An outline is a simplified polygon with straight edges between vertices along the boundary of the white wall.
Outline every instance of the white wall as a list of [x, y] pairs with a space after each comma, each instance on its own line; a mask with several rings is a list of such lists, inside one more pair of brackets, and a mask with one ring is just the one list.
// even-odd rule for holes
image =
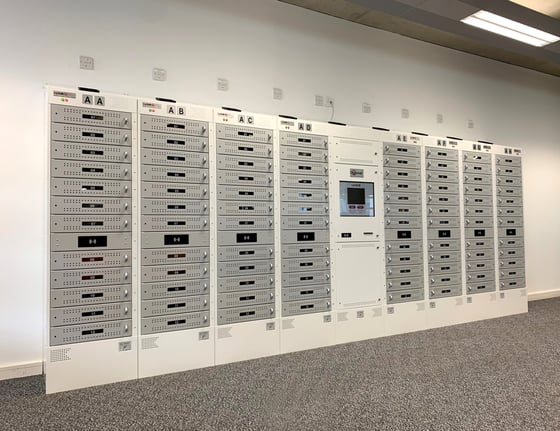
[[[234, 106], [259, 112], [289, 114], [316, 120], [329, 120], [330, 110], [313, 106], [315, 93], [335, 98], [335, 120], [357, 125], [376, 126], [485, 140], [522, 147], [525, 152], [524, 178], [525, 184], [528, 284], [530, 292], [560, 288], [560, 228], [557, 222], [560, 206], [556, 189], [560, 183], [560, 79], [438, 47], [343, 21], [270, 0], [31, 0], [18, 2], [3, 0], [0, 18], [0, 146], [0, 367], [41, 360], [44, 276], [45, 153], [43, 84], [47, 83], [73, 86], [82, 85], [139, 96], [165, 96], [201, 104]], [[78, 70], [79, 54], [95, 57], [95, 71]], [[169, 73], [167, 82], [151, 81], [151, 67], [165, 67]], [[224, 93], [216, 90], [216, 77], [229, 78], [231, 91]], [[273, 86], [284, 88], [284, 101], [272, 101]], [[361, 114], [362, 101], [372, 102], [373, 114]], [[400, 119], [401, 107], [410, 109], [409, 120]], [[444, 124], [436, 124], [436, 113], [444, 114]], [[467, 129], [467, 119], [475, 121], [475, 129]]]

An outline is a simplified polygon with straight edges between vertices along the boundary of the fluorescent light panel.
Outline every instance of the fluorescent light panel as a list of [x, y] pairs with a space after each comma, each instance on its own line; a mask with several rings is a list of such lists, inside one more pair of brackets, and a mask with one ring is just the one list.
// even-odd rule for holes
[[535, 46], [540, 47], [559, 41], [560, 37], [554, 35], [500, 16], [483, 10], [481, 10], [461, 20], [463, 23], [477, 27], [521, 42]]

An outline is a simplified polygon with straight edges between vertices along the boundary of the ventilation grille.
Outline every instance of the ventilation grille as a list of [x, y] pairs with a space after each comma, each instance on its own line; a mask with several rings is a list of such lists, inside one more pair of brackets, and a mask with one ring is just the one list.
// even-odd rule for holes
[[159, 337], [151, 337], [149, 338], [143, 338], [141, 344], [142, 351], [143, 350], [154, 349], [159, 347], [157, 344], [157, 339], [158, 341]]
[[69, 354], [71, 350], [71, 348], [67, 347], [69, 348], [63, 348], [52, 350], [50, 352], [50, 362], [55, 362], [72, 360]]

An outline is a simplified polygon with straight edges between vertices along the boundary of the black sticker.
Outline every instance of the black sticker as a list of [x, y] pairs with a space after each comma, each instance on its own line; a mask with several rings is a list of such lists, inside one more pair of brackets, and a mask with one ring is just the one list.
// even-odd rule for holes
[[257, 233], [239, 233], [237, 234], [236, 235], [236, 242], [239, 243], [248, 243], [257, 242]]
[[474, 232], [474, 236], [477, 237], [482, 237], [486, 236], [485, 233], [485, 229], [475, 229]]
[[298, 232], [297, 235], [297, 241], [314, 241], [315, 239], [315, 232]]
[[180, 235], [168, 234], [170, 235], [164, 235], [164, 245], [188, 245], [189, 243], [189, 236], [188, 234], [184, 234]]
[[349, 232], [345, 232], [341, 234], [341, 237], [344, 238], [351, 238], [352, 234]]
[[516, 236], [516, 229], [506, 229], [506, 235], [509, 236]]
[[451, 230], [438, 230], [438, 238], [450, 238], [451, 236]]
[[400, 239], [411, 239], [412, 237], [412, 231], [408, 230], [406, 231], [397, 231], [397, 238]]
[[95, 247], [106, 247], [107, 245], [107, 236], [79, 236], [78, 239], [78, 248]]

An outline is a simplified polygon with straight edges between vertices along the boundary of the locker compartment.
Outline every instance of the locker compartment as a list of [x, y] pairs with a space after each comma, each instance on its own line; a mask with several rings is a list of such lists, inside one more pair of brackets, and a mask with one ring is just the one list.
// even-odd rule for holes
[[283, 217], [288, 216], [301, 216], [305, 215], [312, 216], [328, 216], [329, 208], [328, 204], [322, 203], [314, 203], [310, 202], [302, 203], [297, 203], [283, 202], [281, 205], [281, 213]]
[[82, 197], [51, 197], [51, 214], [66, 214], [70, 213], [79, 214], [96, 214], [117, 215], [131, 214], [132, 199], [106, 198]]
[[300, 203], [311, 202], [316, 202], [321, 203], [328, 202], [329, 196], [327, 190], [316, 189], [307, 189], [306, 187], [302, 187], [298, 189], [286, 188], [281, 188], [281, 201], [288, 202], [296, 202]]
[[503, 227], [507, 227], [511, 226], [516, 227], [522, 227], [523, 225], [523, 217], [503, 216], [499, 216], [498, 219], [498, 226]]
[[141, 261], [141, 265], [162, 265], [183, 264], [208, 262], [209, 258], [209, 247], [174, 247], [176, 248], [156, 249], [143, 249], [141, 253], [142, 256]]
[[219, 154], [217, 157], [217, 169], [222, 170], [232, 170], [236, 171], [241, 169], [252, 172], [261, 172], [272, 173], [274, 170], [273, 162], [271, 158], [258, 158], [242, 155], [238, 156], [224, 155]]
[[445, 182], [439, 182], [435, 181], [433, 182], [429, 182], [426, 186], [428, 193], [442, 194], [446, 194], [459, 195], [459, 185], [457, 181], [457, 183]]
[[498, 166], [496, 169], [496, 176], [504, 178], [505, 177], [521, 177], [522, 175], [522, 171], [521, 167], [505, 166]]
[[119, 284], [123, 284], [130, 283], [132, 279], [132, 268], [129, 266], [125, 267], [105, 268], [96, 268], [76, 270], [51, 271], [50, 278], [50, 285], [51, 289], [78, 287], [88, 287], [104, 285]]
[[142, 231], [168, 231], [172, 232], [179, 231], [186, 231], [209, 230], [208, 225], [209, 223], [207, 217], [198, 217], [180, 216], [142, 216], [141, 220], [142, 226]]
[[425, 148], [426, 159], [438, 159], [443, 160], [458, 161], [458, 150], [445, 148], [429, 147]]
[[117, 267], [130, 265], [131, 257], [131, 250], [120, 250], [110, 251], [101, 250], [97, 251], [67, 252], [52, 252], [50, 255], [50, 269], [55, 270], [78, 269], [82, 268]]
[[421, 228], [422, 226], [421, 217], [399, 217], [391, 216], [385, 218], [385, 225], [386, 229], [402, 229], [406, 228], [413, 229]]
[[385, 143], [383, 147], [383, 155], [397, 155], [411, 157], [421, 157], [421, 147], [417, 145], [409, 144], [403, 144]]
[[[402, 253], [406, 254], [413, 253], [422, 252], [423, 248], [422, 242], [417, 240], [417, 241], [405, 239], [397, 239], [392, 241], [386, 240], [385, 245], [386, 253], [396, 257], [397, 255]], [[392, 233], [392, 231], [388, 231], [388, 233]], [[421, 239], [421, 235], [420, 237], [415, 239]]]
[[328, 189], [328, 176], [323, 175], [321, 176], [310, 175], [292, 174], [282, 174], [280, 180], [282, 189], [287, 188], [295, 188], [299, 190], [318, 189]]
[[392, 254], [386, 253], [386, 265], [389, 267], [404, 265], [418, 266], [422, 266], [423, 262], [423, 257], [422, 253], [400, 253], [396, 254], [390, 253]]
[[514, 289], [526, 287], [526, 283], [524, 278], [520, 278], [516, 279], [511, 279], [500, 281], [500, 290]]
[[450, 251], [456, 251], [460, 250], [461, 246], [460, 240], [457, 236], [457, 239], [430, 239], [428, 243], [428, 249], [429, 253], [435, 253], [444, 252], [446, 253]]
[[428, 218], [435, 217], [459, 217], [460, 215], [459, 206], [437, 205], [432, 204], [427, 207]]
[[64, 159], [90, 161], [120, 163], [130, 163], [132, 157], [131, 146], [118, 146], [98, 144], [77, 143], [57, 141], [51, 141], [51, 157], [54, 159]]
[[493, 280], [495, 279], [495, 275], [494, 270], [489, 270], [491, 271], [467, 271], [466, 279], [468, 284], [488, 281]]
[[162, 150], [202, 152], [208, 152], [208, 138], [199, 136], [178, 136], [173, 134], [165, 133], [141, 131], [141, 148], [152, 148]]
[[302, 215], [298, 217], [294, 216], [284, 216], [281, 218], [282, 222], [282, 229], [300, 229], [304, 228], [323, 229], [328, 229], [329, 224], [329, 220], [328, 216], [324, 217]]
[[229, 215], [241, 217], [264, 216], [273, 216], [273, 204], [269, 202], [254, 202], [232, 201], [224, 201], [222, 202], [218, 202], [218, 213], [222, 215]]
[[249, 321], [271, 319], [275, 317], [275, 309], [274, 304], [264, 304], [262, 305], [258, 305], [241, 307], [222, 309], [218, 309], [218, 325], [222, 325], [238, 323]]
[[110, 163], [79, 161], [56, 160], [51, 160], [51, 177], [65, 177], [91, 179], [126, 180], [131, 180], [131, 165], [123, 163]]
[[474, 263], [481, 260], [487, 260], [494, 259], [494, 248], [483, 248], [477, 247], [473, 249], [468, 249], [465, 254], [466, 261], [468, 266], [471, 262]]
[[281, 159], [292, 160], [307, 160], [317, 162], [328, 162], [328, 150], [320, 148], [315, 148], [288, 146], [280, 146], [280, 155]]
[[516, 267], [518, 268], [512, 267], [514, 268], [500, 268], [499, 279], [500, 277], [500, 282], [512, 279], [522, 278], [523, 280], [525, 277], [525, 271], [524, 267]]
[[314, 285], [310, 286], [300, 287], [282, 288], [282, 302], [299, 301], [306, 301], [324, 298], [330, 298], [330, 285]]
[[303, 133], [280, 131], [280, 142], [282, 146], [296, 146], [308, 148], [328, 148], [328, 137], [326, 136], [309, 134]]
[[480, 236], [481, 234], [480, 232], [478, 237], [474, 237], [474, 234], [471, 229], [471, 238], [466, 238], [465, 245], [467, 251], [477, 251], [480, 249], [489, 249], [493, 250], [494, 246], [494, 238], [492, 237], [487, 238]]
[[[493, 271], [495, 266], [494, 260], [475, 260], [473, 259], [466, 262], [466, 269], [468, 274], [475, 272], [482, 271]], [[488, 257], [492, 258], [494, 256], [488, 256]]]
[[146, 249], [151, 248], [160, 248], [173, 249], [177, 247], [209, 247], [209, 235], [208, 231], [195, 231], [193, 232], [178, 233], [168, 232], [145, 232], [141, 233], [141, 247]]
[[430, 243], [439, 240], [447, 242], [451, 240], [460, 240], [461, 237], [459, 228], [452, 228], [454, 227], [446, 228], [437, 228], [433, 227], [435, 228], [428, 229], [427, 233], [428, 239]]
[[509, 156], [503, 156], [497, 155], [496, 158], [496, 165], [505, 166], [511, 166], [520, 167], [521, 165], [521, 157]]
[[258, 230], [274, 229], [274, 220], [272, 216], [228, 216], [226, 217], [218, 217], [218, 230], [249, 230], [260, 229]]
[[208, 310], [210, 300], [208, 295], [202, 295], [200, 296], [191, 296], [153, 300], [144, 300], [141, 304], [141, 317], [143, 318], [161, 315], [196, 312], [201, 311]]
[[250, 185], [246, 186], [225, 186], [221, 185], [217, 187], [218, 200], [236, 200], [251, 201], [260, 200], [269, 202], [273, 201], [274, 196], [273, 187], [254, 187]]
[[429, 281], [430, 289], [439, 287], [456, 286], [461, 286], [461, 274], [459, 273], [450, 274], [446, 273], [441, 273], [439, 274], [430, 274]]
[[428, 183], [446, 183], [444, 182], [451, 183], [459, 183], [459, 175], [457, 171], [451, 172], [453, 171], [433, 171], [431, 170], [426, 172], [426, 179]]
[[423, 293], [423, 277], [421, 276], [419, 277], [414, 277], [396, 278], [387, 280], [387, 291], [392, 293], [393, 291], [406, 290], [421, 289]]
[[132, 245], [132, 235], [129, 233], [111, 233], [98, 235], [84, 234], [51, 234], [50, 246], [52, 252], [63, 251], [77, 251], [81, 252], [88, 251], [108, 250], [131, 249]]
[[493, 217], [493, 207], [489, 206], [482, 206], [468, 205], [470, 206], [465, 206], [465, 216], [466, 218], [477, 217]]
[[196, 312], [145, 318], [141, 319], [141, 334], [145, 335], [157, 333], [174, 331], [191, 329], [205, 327], [209, 326], [209, 315], [208, 311], [204, 311], [200, 312]]
[[463, 151], [463, 160], [466, 162], [473, 162], [487, 164], [491, 164], [492, 160], [492, 156], [490, 153], [486, 153], [467, 151]]
[[132, 134], [131, 130], [123, 129], [100, 127], [81, 125], [76, 125], [56, 123], [51, 123], [50, 127], [51, 133], [51, 141], [57, 141], [79, 143], [84, 143], [119, 146], [120, 145], [130, 146], [132, 141]]
[[435, 287], [430, 289], [430, 298], [434, 299], [438, 298], [458, 296], [462, 295], [462, 289], [461, 285], [454, 285], [456, 286]]
[[399, 180], [400, 179], [391, 180], [385, 179], [384, 184], [385, 193], [390, 192], [396, 192], [396, 191], [404, 193], [421, 193], [422, 190], [421, 186], [421, 182], [413, 181], [414, 182]]
[[459, 228], [460, 223], [459, 217], [447, 216], [449, 217], [428, 217], [427, 221], [429, 229], [439, 229], [444, 227], [455, 228]]
[[274, 244], [274, 230], [255, 230], [253, 231], [244, 231], [240, 232], [232, 231], [221, 231], [218, 236], [218, 246], [237, 245], [263, 245], [265, 244], [270, 245]]
[[503, 187], [522, 187], [522, 177], [504, 176], [497, 176], [496, 181], [497, 185]]
[[430, 275], [443, 275], [455, 273], [461, 273], [461, 262], [446, 262], [438, 263], [430, 262], [428, 267], [428, 271]]
[[472, 294], [488, 292], [495, 291], [496, 289], [494, 280], [490, 280], [485, 282], [484, 281], [480, 282], [472, 281], [474, 282], [467, 282], [467, 294]]
[[520, 256], [522, 257], [500, 257], [499, 264], [500, 269], [508, 270], [510, 268], [523, 268], [525, 267], [525, 263], [524, 256]]
[[427, 195], [427, 202], [430, 206], [434, 205], [447, 206], [459, 206], [460, 199], [458, 194], [454, 195], [450, 194], [431, 194], [431, 193]]
[[153, 283], [141, 283], [141, 300], [150, 300], [200, 295], [207, 295], [209, 291], [209, 278], [197, 279], [174, 281], [169, 281]]
[[270, 187], [272, 191], [273, 183], [273, 174], [269, 173], [245, 171], [236, 171], [218, 170], [217, 175], [217, 183], [221, 185], [229, 185], [247, 187], [247, 186], [254, 187]]
[[501, 225], [498, 229], [498, 237], [502, 240], [507, 241], [511, 238], [518, 238], [520, 239], [524, 237], [524, 232], [523, 227], [501, 227]]
[[159, 182], [142, 182], [141, 189], [142, 189], [141, 196], [145, 198], [172, 199], [208, 199], [208, 186], [199, 184], [183, 184]]
[[328, 256], [321, 257], [303, 257], [287, 259], [282, 259], [282, 272], [292, 272], [307, 271], [311, 270], [316, 271], [328, 271], [330, 267], [330, 261]]
[[152, 115], [141, 115], [140, 122], [140, 126], [142, 131], [165, 133], [182, 135], [201, 136], [208, 137], [208, 122], [182, 118], [163, 117]]
[[497, 199], [497, 204], [498, 208], [511, 207], [522, 207], [523, 205], [522, 197], [520, 196], [499, 196]]
[[518, 217], [522, 219], [523, 217], [523, 208], [521, 207], [498, 207], [498, 218], [503, 217]]
[[387, 180], [417, 181], [420, 181], [421, 177], [421, 169], [410, 169], [391, 167], [384, 167], [384, 178]]
[[320, 176], [324, 176], [328, 175], [328, 163], [317, 162], [307, 161], [303, 161], [281, 160], [280, 163], [281, 173], [288, 174], [316, 175]]
[[242, 276], [232, 277], [218, 278], [218, 286], [217, 290], [219, 293], [223, 292], [227, 292], [249, 290], [254, 290], [273, 289], [275, 284], [274, 276], [267, 274], [265, 275]]
[[267, 304], [270, 306], [274, 307], [275, 301], [274, 289], [267, 290], [257, 290], [226, 293], [219, 293], [217, 296], [217, 305], [219, 309], [251, 306], [258, 305]]
[[465, 173], [463, 177], [463, 180], [465, 184], [477, 185], [478, 184], [484, 184], [488, 185], [492, 184], [492, 177], [491, 175], [487, 175], [475, 173]]
[[407, 157], [399, 155], [385, 155], [383, 158], [383, 165], [386, 167], [396, 168], [417, 169], [421, 169], [421, 162], [420, 164], [421, 159], [417, 157]]
[[282, 259], [295, 258], [299, 258], [306, 259], [318, 257], [328, 257], [330, 254], [330, 243], [315, 243], [311, 244], [282, 244]]
[[132, 302], [120, 302], [122, 303], [100, 304], [89, 305], [74, 307], [51, 308], [50, 313], [50, 325], [54, 327], [83, 324], [114, 320], [120, 320], [128, 318], [132, 313]]
[[422, 233], [422, 229], [385, 229], [385, 240], [389, 242], [396, 241], [400, 242], [404, 241], [408, 242], [417, 241], [421, 241], [423, 237]]
[[274, 259], [260, 260], [251, 259], [253, 260], [218, 262], [218, 277], [233, 277], [260, 274], [274, 274]]
[[465, 207], [474, 207], [487, 206], [492, 208], [493, 202], [493, 195], [466, 195], [464, 199]]
[[308, 270], [303, 272], [296, 272], [292, 273], [284, 272], [282, 274], [282, 288], [287, 287], [291, 287], [308, 285], [317, 284], [326, 284], [330, 283], [330, 270], [322, 271], [318, 271]]
[[518, 196], [522, 196], [522, 188], [520, 187], [506, 186], [498, 186], [496, 192], [498, 196], [503, 197]]
[[505, 247], [519, 247], [523, 249], [524, 247], [524, 242], [523, 237], [509, 237], [505, 238], [499, 238], [498, 244], [500, 248]]
[[131, 181], [121, 181], [81, 179], [51, 178], [51, 185], [50, 192], [52, 196], [71, 196], [94, 197], [99, 197], [126, 198], [131, 197]]
[[180, 280], [205, 278], [208, 276], [209, 270], [207, 263], [203, 263], [199, 264], [179, 264], [169, 265], [147, 266], [142, 266], [141, 271], [141, 279], [142, 283], [148, 283], [168, 281], [175, 281]]
[[434, 172], [444, 171], [445, 172], [452, 172], [454, 173], [458, 171], [458, 162], [449, 160], [426, 160], [426, 167], [427, 171]]
[[141, 150], [141, 163], [144, 165], [160, 165], [172, 167], [176, 166], [186, 168], [208, 168], [208, 155], [205, 153], [196, 152], [174, 151], [145, 148]]
[[218, 123], [216, 126], [216, 138], [224, 140], [245, 141], [259, 143], [272, 143], [273, 139], [273, 134], [271, 129], [265, 129], [252, 127], [232, 125], [227, 125]]
[[132, 320], [129, 319], [116, 321], [84, 324], [58, 327], [54, 327], [50, 329], [50, 345], [53, 346], [78, 343], [115, 338], [128, 337], [132, 335]]
[[473, 240], [483, 240], [487, 238], [494, 238], [494, 231], [492, 226], [476, 226], [472, 223], [465, 228], [465, 239], [470, 240], [474, 247], [479, 247]]
[[266, 158], [272, 158], [273, 152], [273, 148], [271, 144], [267, 143], [246, 142], [234, 141], [218, 139], [216, 142], [217, 147], [216, 154], [233, 155], [239, 155]]
[[282, 307], [282, 317], [290, 316], [323, 312], [327, 312], [331, 311], [331, 302], [329, 298], [324, 298], [322, 299], [310, 299], [302, 301], [283, 302]]
[[389, 216], [399, 216], [416, 217], [420, 217], [422, 214], [422, 209], [420, 205], [416, 204], [391, 204], [389, 203], [385, 205], [385, 214]]
[[254, 246], [228, 246], [218, 248], [218, 261], [230, 261], [252, 259], [266, 259], [274, 257], [274, 248], [270, 245], [258, 245]]
[[169, 199], [161, 199], [143, 198], [141, 201], [142, 214], [149, 215], [147, 214], [158, 215], [180, 215], [203, 216], [208, 217], [208, 200], [191, 200]]
[[412, 205], [414, 204], [420, 206], [422, 202], [422, 195], [419, 193], [408, 193], [397, 191], [393, 191], [391, 192], [385, 192], [384, 198], [385, 200], [385, 205], [390, 204], [405, 204]]
[[485, 195], [489, 196], [493, 195], [493, 189], [491, 184], [478, 184], [474, 185], [472, 184], [468, 184], [464, 186], [464, 192], [465, 196], [481, 195]]
[[500, 259], [516, 258], [525, 256], [524, 255], [524, 249], [521, 245], [521, 247], [504, 247], [500, 246], [499, 249], [499, 255]]
[[208, 169], [192, 168], [173, 166], [175, 167], [168, 166], [146, 165], [141, 165], [141, 180], [148, 182], [166, 182], [183, 183], [208, 184]]
[[80, 124], [87, 125], [102, 126], [114, 128], [120, 128], [131, 129], [132, 125], [132, 113], [128, 112], [72, 106], [53, 104], [51, 106], [51, 121], [61, 123]]
[[330, 241], [329, 232], [328, 230], [283, 230], [281, 233], [282, 244], [299, 244], [307, 246], [314, 246], [318, 243], [327, 243]]
[[113, 303], [130, 301], [132, 294], [132, 284], [120, 285], [93, 287], [83, 287], [77, 288], [55, 289], [51, 290], [50, 295], [50, 306], [54, 308], [61, 307], [70, 307], [84, 305], [89, 305], [105, 303]]
[[421, 301], [424, 299], [424, 291], [423, 287], [418, 289], [400, 290], [387, 294], [387, 304], [402, 303], [406, 302]]
[[422, 276], [424, 272], [423, 271], [423, 265], [418, 265], [409, 264], [407, 265], [402, 265], [390, 266], [386, 268], [387, 279], [391, 281], [396, 278], [407, 277], [413, 277]]
[[464, 173], [477, 174], [492, 175], [492, 165], [483, 163], [464, 162], [463, 165], [463, 169]]
[[494, 222], [493, 217], [486, 217], [470, 216], [465, 218], [464, 223], [465, 221], [465, 227], [468, 228], [472, 228], [481, 227], [490, 228], [493, 226]]
[[59, 232], [124, 232], [131, 231], [131, 215], [116, 216], [98, 215], [52, 215], [50, 225], [52, 233]]
[[428, 261], [430, 265], [435, 264], [443, 264], [451, 262], [456, 262], [459, 267], [460, 272], [461, 260], [461, 252], [457, 250], [458, 251], [444, 251], [442, 249], [435, 251], [430, 251], [428, 257]]

